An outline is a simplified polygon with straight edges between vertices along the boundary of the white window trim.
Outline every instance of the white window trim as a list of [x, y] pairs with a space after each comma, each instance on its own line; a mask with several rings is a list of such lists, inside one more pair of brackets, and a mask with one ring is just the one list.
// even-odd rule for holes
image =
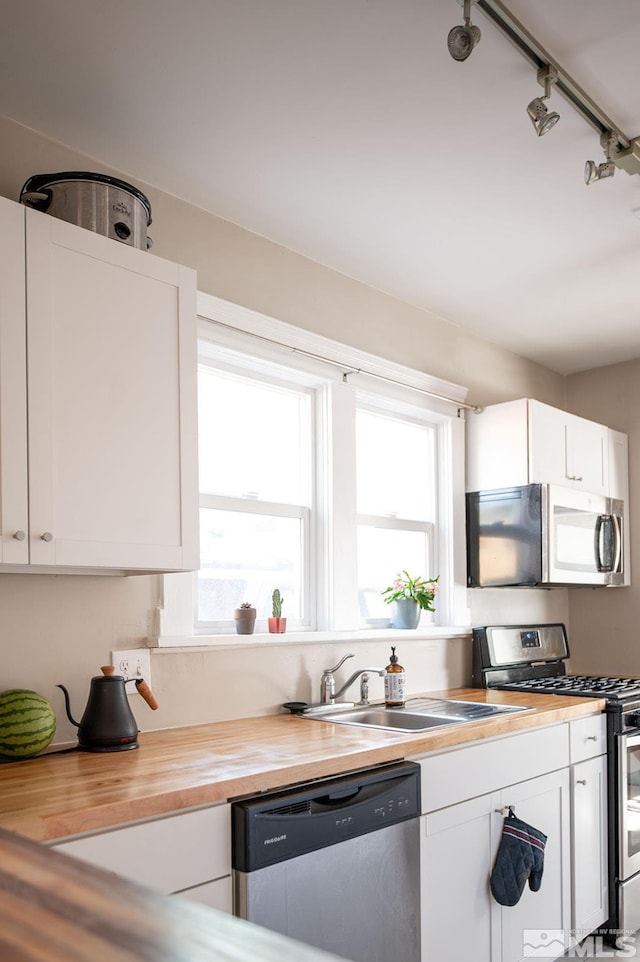
[[[319, 609], [328, 611], [334, 630], [292, 631], [284, 635], [259, 634], [250, 636], [194, 634], [193, 626], [193, 575], [189, 573], [161, 575], [162, 596], [157, 609], [154, 634], [147, 639], [150, 646], [173, 651], [318, 643], [381, 640], [388, 636], [421, 639], [467, 636], [470, 623], [467, 603], [464, 516], [464, 419], [453, 404], [431, 397], [428, 410], [432, 421], [438, 424], [439, 506], [438, 564], [441, 583], [451, 586], [449, 591], [439, 594], [439, 611], [444, 624], [407, 631], [357, 628], [351, 607], [342, 609], [346, 576], [355, 579], [355, 566], [342, 537], [340, 553], [331, 550], [344, 510], [354, 511], [355, 491], [343, 494], [349, 504], [340, 504], [341, 487], [331, 485], [331, 464], [321, 482], [334, 488], [336, 498], [328, 525], [327, 542], [321, 547], [325, 558], [331, 557], [331, 564], [322, 566], [332, 580], [323, 576], [318, 585]], [[349, 372], [362, 371], [423, 391], [465, 403], [468, 389], [291, 325], [211, 295], [198, 293], [199, 337], [211, 339], [215, 331], [216, 350], [241, 351], [244, 336], [247, 349], [256, 352], [256, 335], [264, 340], [259, 353], [269, 362], [283, 361], [283, 348], [270, 342], [287, 345], [294, 352], [332, 360]], [[384, 397], [401, 408], [403, 391], [392, 384], [376, 382], [375, 398]], [[348, 384], [361, 395], [371, 390], [371, 380], [363, 373], [348, 373]], [[351, 392], [336, 391], [330, 383], [324, 394], [324, 404], [335, 411]], [[307, 365], [311, 373], [316, 363], [319, 376], [328, 377], [327, 364], [311, 360]], [[337, 367], [333, 369], [336, 385], [343, 379]], [[338, 443], [349, 444], [347, 436]], [[338, 416], [334, 424], [344, 423]]]

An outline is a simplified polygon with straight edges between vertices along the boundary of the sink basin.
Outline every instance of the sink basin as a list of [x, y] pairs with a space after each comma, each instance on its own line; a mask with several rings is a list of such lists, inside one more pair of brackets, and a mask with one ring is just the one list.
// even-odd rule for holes
[[442, 727], [488, 719], [511, 713], [532, 710], [524, 707], [498, 705], [446, 699], [410, 699], [405, 708], [387, 709], [381, 705], [374, 705], [364, 708], [338, 708], [327, 711], [326, 706], [316, 714], [312, 711], [305, 713], [304, 717], [339, 724], [379, 728], [390, 731], [420, 732]]
[[434, 728], [463, 722], [462, 718], [449, 718], [439, 715], [432, 715], [424, 713], [416, 713], [402, 709], [395, 710], [381, 707], [341, 711], [315, 716], [319, 720], [328, 721], [341, 724], [381, 728], [394, 731], [423, 731]]

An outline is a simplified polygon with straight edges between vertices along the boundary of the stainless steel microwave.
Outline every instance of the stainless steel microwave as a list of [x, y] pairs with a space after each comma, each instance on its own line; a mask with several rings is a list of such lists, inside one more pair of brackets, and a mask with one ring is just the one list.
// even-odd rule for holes
[[518, 487], [471, 492], [466, 495], [467, 553], [467, 582], [470, 587], [561, 585], [615, 586], [624, 584], [623, 520], [625, 503], [618, 500], [552, 485], [532, 484]]

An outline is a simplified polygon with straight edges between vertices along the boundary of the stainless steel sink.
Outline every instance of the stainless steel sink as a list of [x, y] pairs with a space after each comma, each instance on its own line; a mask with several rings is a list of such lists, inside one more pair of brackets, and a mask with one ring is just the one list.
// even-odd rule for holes
[[451, 719], [441, 716], [422, 713], [415, 713], [402, 709], [397, 710], [381, 708], [368, 708], [357, 710], [346, 710], [314, 716], [319, 720], [341, 724], [382, 728], [387, 730], [408, 731], [422, 731], [434, 728], [464, 722], [459, 718]]
[[325, 706], [316, 712], [312, 710], [305, 713], [304, 717], [346, 725], [372, 727], [392, 731], [419, 732], [437, 728], [488, 719], [511, 713], [532, 710], [524, 707], [496, 705], [445, 699], [417, 699], [410, 699], [405, 708], [399, 709], [388, 709], [381, 705], [373, 705], [365, 708], [353, 707], [341, 709], [338, 705], [332, 710]]

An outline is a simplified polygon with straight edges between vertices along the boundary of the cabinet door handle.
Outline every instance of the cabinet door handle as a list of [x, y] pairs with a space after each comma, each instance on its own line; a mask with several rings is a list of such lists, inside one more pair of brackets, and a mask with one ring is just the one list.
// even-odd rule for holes
[[598, 741], [598, 736], [594, 735], [590, 736], [586, 736], [586, 740], [597, 741]]
[[587, 780], [585, 779], [577, 779], [576, 782], [576, 784], [585, 785], [587, 784]]
[[46, 542], [50, 542], [53, 540], [53, 536], [51, 532], [47, 531], [45, 531], [41, 536], [41, 540], [42, 540]]
[[583, 480], [583, 476], [571, 475], [567, 475], [567, 479], [570, 480], [580, 482], [584, 481]]
[[13, 538], [16, 540], [20, 541], [24, 541], [26, 537], [26, 532], [23, 530], [18, 530], [14, 533]]

